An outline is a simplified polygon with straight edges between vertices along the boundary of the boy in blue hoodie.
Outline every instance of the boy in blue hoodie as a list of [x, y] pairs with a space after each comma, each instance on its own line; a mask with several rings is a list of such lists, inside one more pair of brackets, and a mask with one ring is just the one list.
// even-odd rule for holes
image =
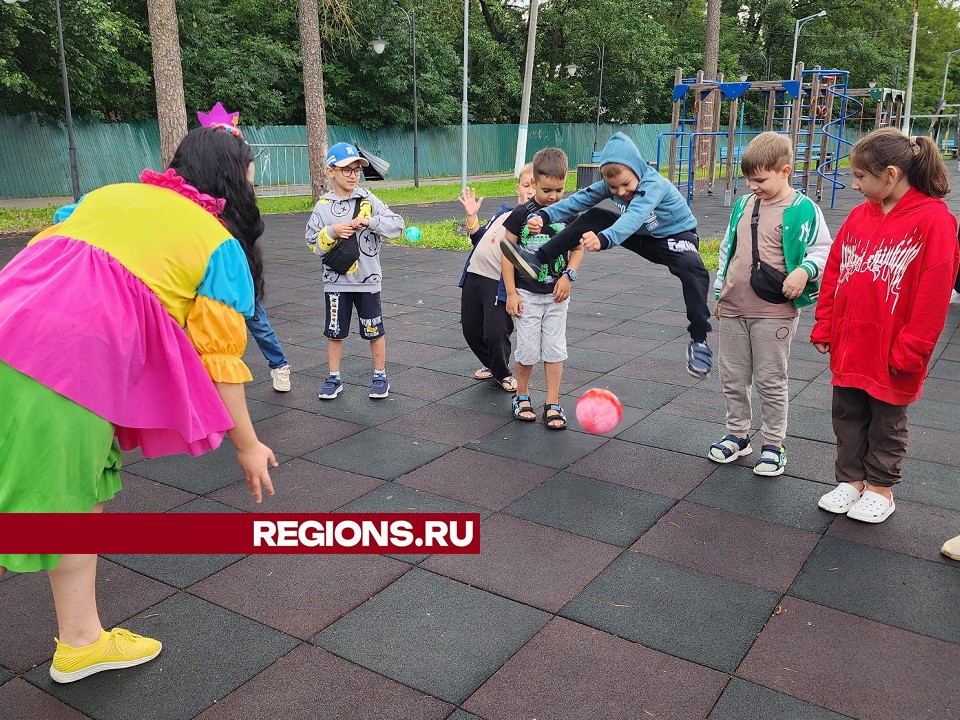
[[[571, 249], [581, 245], [590, 252], [604, 250], [620, 245], [657, 264], [665, 265], [681, 282], [691, 340], [687, 349], [687, 370], [693, 377], [706, 378], [712, 369], [712, 352], [706, 342], [711, 327], [706, 298], [709, 285], [709, 275], [700, 258], [696, 219], [675, 186], [645, 162], [631, 138], [617, 131], [606, 144], [600, 156], [601, 180], [546, 208], [542, 208], [527, 221], [530, 231], [536, 234], [545, 225], [565, 221], [582, 212], [577, 219], [534, 252], [510, 243], [501, 243], [504, 256], [525, 276], [536, 280], [541, 267]], [[619, 214], [596, 205], [610, 198], [620, 210]]]

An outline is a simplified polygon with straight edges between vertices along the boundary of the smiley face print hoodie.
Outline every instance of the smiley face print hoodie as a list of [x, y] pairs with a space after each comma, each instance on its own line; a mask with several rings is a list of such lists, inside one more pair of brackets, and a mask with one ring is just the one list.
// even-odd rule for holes
[[894, 405], [907, 405], [919, 398], [929, 361], [944, 324], [960, 258], [957, 235], [957, 221], [943, 201], [910, 188], [886, 215], [877, 203], [867, 202], [855, 207], [836, 235], [825, 269], [810, 342], [830, 344], [830, 363], [833, 385], [862, 389], [875, 398]]

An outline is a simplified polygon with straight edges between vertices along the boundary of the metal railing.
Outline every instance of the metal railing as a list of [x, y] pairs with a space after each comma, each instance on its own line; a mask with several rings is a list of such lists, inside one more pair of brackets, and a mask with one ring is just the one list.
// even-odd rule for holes
[[309, 164], [306, 144], [250, 144], [254, 154], [255, 172], [255, 185], [258, 197], [286, 197], [311, 195]]

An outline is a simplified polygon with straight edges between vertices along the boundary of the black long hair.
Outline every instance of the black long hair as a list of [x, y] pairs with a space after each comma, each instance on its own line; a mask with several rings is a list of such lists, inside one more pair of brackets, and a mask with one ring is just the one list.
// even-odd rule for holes
[[241, 244], [245, 252], [253, 279], [256, 301], [261, 301], [264, 293], [263, 264], [261, 251], [257, 241], [264, 231], [264, 225], [256, 201], [253, 187], [247, 180], [247, 168], [254, 159], [251, 147], [242, 137], [217, 128], [200, 128], [192, 131], [181, 141], [170, 164], [182, 178], [202, 192], [227, 201], [221, 217], [230, 232]]

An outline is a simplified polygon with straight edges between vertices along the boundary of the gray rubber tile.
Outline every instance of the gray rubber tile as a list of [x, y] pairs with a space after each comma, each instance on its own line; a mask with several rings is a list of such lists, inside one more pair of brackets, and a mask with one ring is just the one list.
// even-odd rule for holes
[[465, 708], [484, 718], [560, 718], [568, 720], [638, 720], [645, 718], [664, 720], [687, 720], [706, 717], [728, 679], [720, 673], [562, 618], [555, 618], [464, 703]]
[[503, 413], [496, 415], [480, 412], [467, 413], [454, 406], [437, 403], [431, 404], [407, 413], [380, 426], [382, 429], [406, 435], [451, 445], [464, 445], [485, 435], [511, 422], [511, 418]]
[[223, 443], [217, 450], [195, 457], [183, 454], [143, 460], [129, 470], [136, 475], [196, 494], [206, 494], [243, 480], [243, 473], [237, 464], [236, 453], [229, 441], [224, 439]]
[[480, 555], [434, 555], [419, 566], [465, 583], [555, 614], [621, 552], [620, 548], [506, 515], [496, 514], [486, 519], [481, 526], [482, 549]]
[[[13, 678], [14, 674], [5, 668], [0, 667], [0, 685], [4, 684]], [[0, 703], [0, 707], [2, 707], [2, 703]]]
[[672, 508], [629, 549], [695, 569], [772, 591], [785, 593], [820, 538], [818, 534], [687, 502], [681, 502]]
[[607, 373], [634, 359], [633, 355], [606, 352], [579, 347], [569, 347], [568, 352], [568, 357], [564, 364], [564, 368], [576, 368], [601, 373]]
[[569, 472], [584, 476], [678, 499], [685, 497], [704, 479], [716, 470], [716, 465], [705, 458], [698, 459], [691, 456], [614, 439], [569, 467]]
[[930, 377], [939, 378], [954, 381], [960, 381], [960, 362], [945, 360], [938, 360], [929, 371]]
[[789, 408], [788, 427], [788, 434], [792, 437], [797, 437], [829, 444], [837, 441], [833, 430], [831, 416], [819, 409], [795, 404]]
[[[443, 372], [415, 367], [390, 376], [391, 391], [409, 397], [419, 398], [430, 402], [434, 402], [475, 384], [482, 384], [471, 376], [458, 376]], [[491, 392], [504, 392], [490, 382], [489, 387]], [[479, 361], [476, 368], [479, 369]]]
[[[564, 367], [560, 388], [561, 395], [581, 391], [594, 386], [602, 387], [604, 382], [604, 376], [597, 372], [570, 367]], [[534, 406], [542, 410], [542, 406], [546, 399], [546, 384], [542, 364], [534, 368], [529, 384], [530, 393], [533, 399]]]
[[818, 499], [830, 488], [819, 484], [787, 475], [771, 478], [754, 475], [752, 469], [733, 464], [721, 466], [686, 497], [688, 501], [733, 512], [816, 533], [823, 533], [834, 518], [833, 514], [820, 510], [817, 506]]
[[924, 635], [954, 643], [960, 643], [960, 624], [957, 613], [960, 602], [960, 587], [956, 568], [933, 563], [882, 549], [825, 536], [810, 556], [790, 590], [791, 595], [832, 608]]
[[925, 396], [909, 407], [908, 414], [910, 427], [927, 427], [952, 432], [960, 427], [960, 405], [935, 399], [931, 396]]
[[302, 455], [364, 430], [365, 426], [321, 416], [299, 410], [288, 410], [283, 413], [262, 421], [255, 426], [259, 440], [273, 449], [275, 453], [280, 452], [293, 457]]
[[[672, 302], [669, 306], [649, 311], [637, 316], [638, 319], [646, 322], [661, 325], [666, 325], [686, 329], [689, 323], [685, 313], [685, 309], [681, 311], [666, 309], [674, 304]], [[684, 307], [681, 303], [680, 307]]]
[[0, 720], [82, 720], [87, 716], [41, 690], [23, 679], [17, 679], [0, 686]]
[[455, 375], [459, 377], [471, 378], [473, 374], [480, 366], [479, 362], [474, 354], [468, 349], [461, 349], [436, 359], [422, 363], [422, 367], [428, 369]]
[[[249, 720], [253, 718], [282, 718], [286, 720], [301, 720], [362, 718], [366, 720], [444, 720], [453, 706], [383, 677], [314, 646], [301, 645], [245, 684], [197, 716], [197, 720]], [[278, 707], [277, 698], [282, 698], [282, 712]]]
[[462, 390], [455, 392], [437, 401], [442, 404], [456, 406], [472, 412], [478, 411], [496, 415], [504, 415], [511, 418], [511, 396], [501, 390], [496, 389], [491, 383], [473, 382]]
[[[436, 329], [431, 329], [419, 326], [418, 322], [407, 325], [408, 337], [406, 339], [426, 344], [460, 350], [467, 350], [468, 346], [458, 328], [447, 327]], [[394, 332], [390, 328], [388, 332]]]
[[[723, 424], [672, 415], [665, 412], [651, 414], [620, 435], [619, 439], [705, 458], [706, 452], [704, 441], [711, 438], [719, 439], [727, 433]], [[679, 395], [684, 389], [677, 386], [664, 386], [677, 388]]]
[[653, 340], [643, 340], [626, 336], [617, 335], [601, 332], [581, 340], [574, 344], [577, 347], [629, 355], [642, 355], [660, 346], [662, 342]]
[[397, 483], [425, 492], [493, 510], [500, 510], [555, 474], [555, 469], [463, 448], [459, 448], [399, 478]]
[[728, 673], [736, 669], [775, 608], [781, 595], [637, 553], [627, 552], [616, 559], [572, 601], [560, 612], [564, 617], [642, 644], [653, 649]]
[[622, 323], [606, 330], [609, 333], [629, 336], [644, 339], [660, 340], [665, 342], [687, 336], [686, 329], [674, 326], [658, 325], [645, 322], [638, 319], [627, 319]]
[[452, 715], [451, 714], [447, 720], [482, 720], [481, 718], [465, 711], [461, 709], [457, 709]]
[[[620, 323], [622, 319], [613, 317], [577, 312], [568, 312], [566, 320], [566, 326], [568, 330], [576, 328], [580, 329], [593, 331], [594, 334], [602, 331]], [[580, 307], [580, 305], [574, 305], [571, 307]], [[568, 350], [570, 349], [568, 341]], [[631, 355], [634, 353], [627, 353]]]
[[911, 427], [907, 445], [907, 457], [917, 459], [949, 465], [955, 468], [960, 468], [960, 445], [957, 441], [957, 431], [949, 432], [942, 430], [924, 427]]
[[[211, 602], [292, 636], [307, 640], [397, 579], [411, 567], [407, 563], [376, 555], [281, 554], [277, 555], [249, 555], [237, 563], [191, 587], [190, 592]], [[281, 584], [274, 578], [286, 578]]]
[[[248, 400], [247, 405], [250, 416], [252, 422], [256, 423], [284, 412], [285, 408], [280, 405], [262, 401], [254, 400]], [[307, 381], [304, 378], [303, 382]]]
[[832, 413], [832, 386], [812, 382], [792, 400], [794, 405], [801, 405], [818, 409], [829, 414]]
[[[38, 664], [51, 659], [55, 650], [53, 639], [58, 633], [55, 611], [46, 572], [16, 574], [3, 581], [0, 597], [4, 610], [0, 615], [0, 664], [16, 673], [23, 673]], [[117, 564], [101, 558], [98, 562], [97, 585], [98, 608], [102, 623], [108, 628], [123, 624], [133, 615], [173, 594], [174, 588], [133, 572]]]
[[[161, 554], [117, 554], [103, 556], [114, 562], [142, 574], [178, 588], [185, 588], [229, 566], [241, 559], [244, 555], [236, 554], [197, 554], [193, 555]], [[176, 512], [187, 513], [237, 513], [238, 509], [204, 498], [199, 498], [178, 508]]]
[[646, 356], [636, 358], [620, 366], [611, 373], [615, 375], [687, 387], [691, 387], [698, 384], [701, 380], [690, 375], [686, 368], [685, 362], [681, 361], [682, 355], [670, 357], [665, 363], [663, 359]]
[[240, 482], [209, 495], [211, 499], [248, 512], [274, 512], [281, 513], [330, 512], [380, 486], [384, 481], [379, 479], [343, 471], [300, 459], [292, 459], [269, 471], [275, 490], [275, 495], [266, 497], [260, 505], [256, 503], [244, 482]]
[[330, 400], [318, 400], [314, 392], [315, 400], [305, 408], [308, 412], [326, 416], [345, 422], [369, 427], [376, 426], [423, 406], [427, 404], [425, 400], [405, 396], [391, 390], [388, 398], [376, 399], [369, 399], [370, 385], [368, 380], [363, 386], [345, 385], [345, 388], [337, 398]]
[[614, 374], [607, 374], [590, 386], [602, 387], [610, 390], [621, 402], [625, 406], [649, 410], [655, 410], [665, 405], [684, 392], [685, 388], [681, 386], [665, 383], [618, 376]]
[[392, 480], [425, 464], [449, 452], [454, 446], [411, 437], [379, 428], [372, 428], [305, 455], [305, 460], [359, 474], [375, 477], [385, 480]]
[[54, 683], [48, 676], [49, 663], [39, 666], [27, 674], [26, 678], [41, 689], [92, 717], [104, 720], [126, 720], [132, 716], [144, 720], [187, 720], [249, 680], [295, 647], [298, 641], [255, 622], [187, 594], [179, 594], [152, 607], [125, 625], [134, 632], [161, 639], [165, 646], [160, 656], [147, 664], [115, 672], [103, 672], [76, 683], [61, 685]]
[[189, 502], [196, 498], [195, 494], [181, 490], [162, 483], [142, 478], [125, 470], [121, 472], [123, 490], [110, 501], [104, 504], [104, 512], [165, 512]]
[[505, 513], [621, 547], [628, 547], [676, 502], [669, 498], [564, 472], [550, 479], [504, 509]]
[[897, 485], [895, 498], [932, 506], [936, 506], [960, 512], [960, 493], [956, 492], [958, 472], [956, 468], [943, 464], [908, 458], [904, 459], [902, 467], [902, 482]]
[[549, 614], [416, 568], [315, 637], [313, 642], [350, 661], [445, 701], [459, 704], [481, 685], [549, 620]]
[[542, 423], [542, 410], [538, 410], [538, 422], [523, 422], [515, 420], [481, 438], [471, 447], [480, 451], [555, 468], [562, 469], [579, 460], [610, 440], [606, 438], [578, 432], [548, 430]]
[[[926, 637], [793, 598], [788, 596], [782, 601], [782, 612], [770, 619], [736, 673], [739, 677], [849, 717], [873, 720], [954, 718], [960, 705], [960, 686], [956, 681], [960, 658], [960, 646]], [[864, 673], [864, 659], [869, 659], [870, 673]]]
[[848, 717], [735, 677], [730, 682], [714, 709], [707, 720], [849, 720]]
[[923, 397], [931, 397], [935, 398], [939, 401], [954, 404], [960, 404], [960, 381], [956, 381], [933, 377], [928, 376], [924, 383], [923, 390]]
[[960, 567], [956, 562], [939, 553], [943, 542], [960, 532], [960, 512], [913, 503], [897, 497], [895, 513], [884, 522], [876, 525], [858, 522], [841, 515], [830, 526], [828, 536], [876, 547], [934, 562]]

